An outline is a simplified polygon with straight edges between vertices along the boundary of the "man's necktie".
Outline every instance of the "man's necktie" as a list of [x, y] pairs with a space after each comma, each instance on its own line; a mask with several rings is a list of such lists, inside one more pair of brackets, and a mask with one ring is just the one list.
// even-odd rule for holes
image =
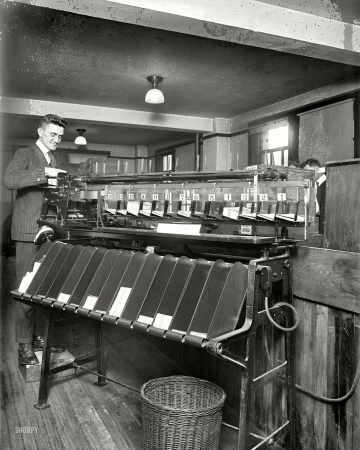
[[55, 159], [53, 154], [50, 150], [48, 153], [48, 155], [50, 159], [50, 166], [52, 167], [56, 167]]

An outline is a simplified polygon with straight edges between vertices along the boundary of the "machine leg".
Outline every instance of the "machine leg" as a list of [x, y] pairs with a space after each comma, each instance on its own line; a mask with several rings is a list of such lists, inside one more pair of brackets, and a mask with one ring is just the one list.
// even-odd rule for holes
[[[287, 402], [289, 426], [289, 450], [295, 450], [297, 447], [296, 419], [295, 394], [295, 382], [296, 384], [295, 375], [295, 336], [294, 331], [285, 333], [285, 338], [286, 358], [288, 362], [287, 379], [286, 377], [287, 385]], [[291, 263], [287, 265], [288, 273], [287, 281], [288, 299], [292, 305], [293, 301], [293, 276]], [[289, 316], [286, 316], [286, 327], [290, 327], [292, 324]]]
[[244, 370], [241, 372], [240, 393], [239, 418], [238, 444], [238, 450], [245, 450], [246, 448], [247, 437], [249, 420], [250, 418], [250, 412], [248, 411], [249, 389], [249, 384], [250, 380], [248, 372]]
[[47, 402], [48, 392], [48, 380], [50, 372], [50, 364], [52, 341], [53, 337], [54, 325], [54, 314], [50, 314], [51, 311], [45, 310], [45, 323], [44, 342], [44, 346], [42, 358], [41, 373], [40, 380], [40, 384], [37, 404], [33, 406], [38, 410], [42, 410], [51, 407]]
[[[296, 450], [296, 420], [295, 397], [295, 346], [293, 332], [289, 333], [285, 333], [286, 345], [286, 358], [288, 362], [288, 368], [286, 376], [287, 388], [287, 403], [289, 426], [289, 450]], [[290, 325], [287, 323], [287, 327]]]
[[103, 351], [98, 349], [101, 349], [102, 343], [102, 334], [101, 323], [98, 321], [94, 321], [95, 333], [95, 344], [97, 352], [96, 351], [97, 358], [96, 356], [97, 363], [98, 381], [94, 384], [97, 386], [104, 386], [108, 384], [105, 382], [105, 378], [100, 375], [104, 375], [104, 370]]

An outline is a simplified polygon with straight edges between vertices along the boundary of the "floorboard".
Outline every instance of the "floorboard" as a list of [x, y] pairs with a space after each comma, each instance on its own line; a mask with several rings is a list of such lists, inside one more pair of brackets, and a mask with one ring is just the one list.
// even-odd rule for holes
[[[106, 376], [112, 378], [121, 384], [109, 382], [103, 387], [94, 386], [97, 376], [77, 369], [75, 375], [50, 379], [48, 401], [51, 407], [40, 412], [33, 407], [37, 401], [39, 382], [26, 383], [18, 370], [17, 347], [14, 337], [14, 301], [8, 295], [11, 290], [16, 288], [14, 279], [15, 265], [14, 257], [6, 258], [2, 256], [1, 303], [1, 437], [0, 448], [6, 450], [107, 450], [142, 450], [142, 409], [140, 391], [141, 386], [150, 379], [177, 374], [186, 374], [182, 368], [172, 361], [138, 333], [108, 325], [104, 330], [104, 344], [120, 341], [106, 348], [105, 355]], [[93, 350], [93, 328], [90, 320], [85, 319], [75, 323], [65, 321], [59, 325], [62, 342], [75, 357]], [[237, 432], [223, 426], [221, 432], [219, 450], [237, 449]], [[97, 370], [94, 362], [85, 365], [91, 370]], [[33, 427], [31, 432], [24, 432], [28, 427]]]

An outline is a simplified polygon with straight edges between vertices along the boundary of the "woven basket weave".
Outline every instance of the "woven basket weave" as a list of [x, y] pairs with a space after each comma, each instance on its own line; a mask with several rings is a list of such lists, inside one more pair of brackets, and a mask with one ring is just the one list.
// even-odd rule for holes
[[148, 450], [218, 450], [223, 405], [226, 397], [224, 390], [216, 385], [205, 380], [183, 376], [172, 376], [150, 380], [141, 387], [142, 409], [143, 449]]

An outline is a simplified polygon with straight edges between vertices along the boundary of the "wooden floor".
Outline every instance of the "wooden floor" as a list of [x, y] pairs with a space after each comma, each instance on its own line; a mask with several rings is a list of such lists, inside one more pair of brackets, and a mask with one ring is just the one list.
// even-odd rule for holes
[[[94, 375], [78, 370], [75, 375], [50, 380], [48, 401], [51, 407], [40, 412], [33, 407], [37, 400], [39, 382], [26, 383], [18, 370], [17, 347], [14, 338], [14, 300], [10, 299], [8, 294], [14, 287], [14, 257], [6, 258], [2, 257], [1, 332], [1, 385], [2, 389], [1, 412], [1, 430], [0, 447], [4, 450], [11, 449], [15, 450], [92, 449], [105, 450], [142, 449], [142, 436], [141, 397], [139, 391], [143, 383], [153, 378], [178, 374], [185, 374], [183, 370], [145, 339], [141, 339], [141, 334], [111, 326], [112, 330], [106, 337], [107, 341], [124, 339], [106, 350], [106, 375], [124, 384], [124, 386], [109, 382], [105, 387], [93, 386], [96, 379]], [[70, 352], [76, 356], [93, 349], [91, 321], [85, 319], [82, 323], [62, 325], [60, 338]], [[219, 450], [237, 449], [237, 432], [222, 425]], [[88, 363], [86, 367], [95, 371], [94, 363]]]

